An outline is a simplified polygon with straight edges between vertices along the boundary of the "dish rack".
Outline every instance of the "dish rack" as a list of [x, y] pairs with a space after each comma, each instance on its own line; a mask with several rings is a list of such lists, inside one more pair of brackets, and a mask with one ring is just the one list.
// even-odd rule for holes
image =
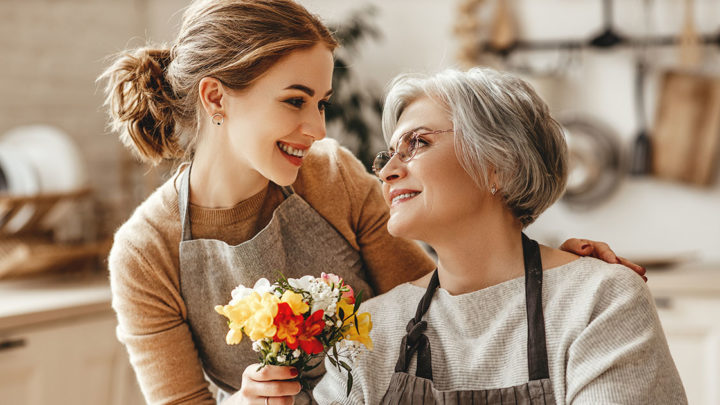
[[[43, 222], [49, 213], [58, 205], [89, 198], [90, 188], [84, 188], [72, 192], [19, 196], [0, 195], [0, 279], [17, 278], [53, 271], [67, 271], [72, 269], [85, 268], [107, 254], [110, 247], [110, 241], [74, 243], [59, 243], [54, 241], [52, 231], [43, 226]], [[11, 230], [8, 226], [18, 214], [29, 211], [33, 213], [17, 228]]]

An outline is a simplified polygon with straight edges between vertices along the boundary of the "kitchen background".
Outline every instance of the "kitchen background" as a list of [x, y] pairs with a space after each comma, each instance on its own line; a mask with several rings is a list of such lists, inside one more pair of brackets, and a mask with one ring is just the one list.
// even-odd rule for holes
[[[534, 237], [554, 245], [569, 237], [579, 236], [608, 242], [620, 254], [649, 266], [649, 282], [691, 403], [720, 404], [720, 330], [716, 323], [720, 316], [720, 186], [717, 179], [720, 141], [720, 0], [397, 0], [373, 1], [301, 0], [302, 4], [334, 26], [347, 42], [337, 55], [346, 65], [335, 108], [359, 97], [363, 111], [337, 110], [328, 132], [366, 159], [383, 147], [374, 102], [397, 73], [484, 64], [518, 72], [533, 84], [566, 128], [574, 162], [567, 197], [552, 207], [528, 230]], [[82, 374], [98, 381], [88, 403], [131, 403], [137, 396], [124, 354], [114, 343], [106, 284], [101, 278], [70, 276], [66, 266], [54, 266], [52, 283], [45, 268], [54, 263], [82, 267], [85, 259], [103, 255], [113, 231], [158, 184], [168, 177], [169, 165], [152, 169], [138, 164], [106, 128], [101, 84], [94, 81], [108, 63], [107, 55], [147, 42], [169, 42], [174, 37], [186, 0], [3, 0], [0, 9], [0, 167], [15, 178], [0, 182], [0, 223], [13, 219], [0, 234], [0, 376], [14, 386], [0, 385], [0, 403], [42, 403], [46, 395], [73, 395], [73, 404], [88, 384], [72, 385], [36, 362], [50, 363], [62, 370], [66, 360], [49, 361], [47, 357], [89, 348], [83, 342], [76, 350], [50, 350], [62, 335], [63, 346], [92, 329], [114, 344], [97, 348], [101, 353]], [[34, 188], [17, 183], [24, 171], [5, 167], [23, 153], [40, 166]], [[639, 133], [648, 133], [654, 159], [646, 175], [630, 176], [631, 168], [643, 162], [640, 145], [648, 140]], [[600, 36], [608, 29], [625, 40], [620, 45], [601, 47], [613, 43], [612, 35]], [[30, 388], [41, 382], [49, 387], [42, 393]], [[32, 352], [34, 341], [45, 347]], [[342, 121], [341, 114], [359, 119]], [[102, 268], [102, 260], [90, 261]]]

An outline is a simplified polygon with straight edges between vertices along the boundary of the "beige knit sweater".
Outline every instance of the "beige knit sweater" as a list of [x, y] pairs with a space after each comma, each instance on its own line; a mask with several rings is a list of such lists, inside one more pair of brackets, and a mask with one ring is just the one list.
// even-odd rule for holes
[[[109, 259], [110, 276], [113, 299], [112, 304], [118, 316], [117, 336], [126, 346], [146, 400], [150, 403], [215, 403], [203, 374], [201, 364], [186, 321], [186, 308], [179, 290], [179, 247], [181, 233], [175, 177], [160, 187], [138, 207], [129, 220], [117, 231]], [[391, 237], [386, 230], [388, 214], [377, 179], [366, 172], [361, 163], [348, 151], [329, 138], [314, 144], [299, 173], [294, 189], [361, 253], [370, 278], [369, 283], [378, 292], [385, 292], [399, 284], [419, 277], [434, 269], [434, 263], [416, 243]], [[247, 241], [268, 223], [274, 210], [283, 200], [281, 190], [274, 184], [235, 207], [224, 209], [209, 209], [191, 205], [190, 210], [193, 237], [218, 239], [234, 245]]]
[[[679, 405], [687, 403], [683, 387], [669, 350], [650, 292], [640, 277], [625, 267], [586, 257], [544, 272], [542, 297], [550, 378], [557, 404], [618, 404]], [[525, 306], [525, 283], [523, 277], [473, 292], [454, 296], [439, 287], [424, 318], [428, 323], [427, 335], [430, 341], [434, 384], [437, 390], [476, 390], [507, 387], [526, 383], [528, 378], [527, 351], [527, 322]], [[374, 351], [362, 351], [353, 368], [354, 383], [350, 397], [346, 397], [346, 371], [340, 372], [326, 360], [327, 372], [313, 393], [319, 404], [378, 404], [388, 388], [408, 321], [415, 315], [417, 305], [425, 292], [423, 288], [407, 283], [399, 286], [388, 293], [363, 303], [360, 310], [372, 313]], [[413, 356], [409, 372], [414, 375], [418, 356]]]

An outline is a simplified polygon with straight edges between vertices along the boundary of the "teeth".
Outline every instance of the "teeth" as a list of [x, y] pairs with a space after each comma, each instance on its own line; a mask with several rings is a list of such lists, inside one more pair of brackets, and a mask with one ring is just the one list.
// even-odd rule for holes
[[290, 146], [280, 142], [277, 143], [277, 144], [279, 148], [288, 154], [297, 157], [301, 158], [305, 156], [307, 153], [309, 149], [305, 149], [303, 150], [294, 148]]
[[409, 198], [419, 194], [419, 192], [414, 192], [412, 193], [406, 193], [395, 196], [392, 200], [393, 203], [400, 200]]

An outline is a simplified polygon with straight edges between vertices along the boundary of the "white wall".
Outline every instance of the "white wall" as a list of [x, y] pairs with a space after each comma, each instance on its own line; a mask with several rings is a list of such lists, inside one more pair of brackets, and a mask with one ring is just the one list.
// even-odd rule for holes
[[[633, 257], [662, 256], [693, 252], [698, 259], [720, 261], [720, 182], [709, 188], [700, 188], [648, 178], [640, 179], [628, 177], [615, 194], [595, 208], [588, 210], [573, 209], [561, 202], [552, 207], [529, 230], [530, 235], [550, 243], [556, 243], [574, 235], [607, 241], [622, 255]], [[351, 11], [371, 3], [380, 11], [375, 22], [385, 36], [381, 43], [366, 43], [355, 60], [357, 71], [366, 85], [380, 89], [396, 74], [407, 71], [432, 71], [457, 65], [454, 56], [456, 44], [452, 31], [458, 1], [416, 0], [372, 0], [345, 2], [330, 0], [300, 0], [305, 6], [328, 22], [342, 21]], [[582, 114], [601, 121], [617, 133], [627, 152], [638, 129], [634, 100], [634, 54], [628, 49], [614, 49], [609, 51], [583, 51], [563, 74], [554, 76], [528, 77], [548, 103], [555, 114]], [[519, 21], [520, 35], [523, 39], [586, 39], [599, 32], [602, 25], [602, 4], [600, 0], [518, 0], [512, 2]], [[683, 25], [684, 2], [677, 0], [651, 0], [649, 25], [652, 35], [678, 35]], [[651, 124], [656, 106], [656, 89], [659, 72], [677, 65], [677, 49], [670, 47], [651, 51], [652, 67], [647, 80], [646, 116]], [[641, 35], [644, 25], [643, 0], [615, 0], [615, 29], [629, 35]], [[698, 31], [709, 34], [720, 32], [720, 2], [713, 0], [695, 0], [695, 14]], [[706, 48], [703, 70], [713, 72], [720, 71], [720, 49]], [[538, 67], [554, 63], [556, 54], [528, 56], [525, 62]], [[490, 11], [495, 1], [487, 0], [486, 6]]]

